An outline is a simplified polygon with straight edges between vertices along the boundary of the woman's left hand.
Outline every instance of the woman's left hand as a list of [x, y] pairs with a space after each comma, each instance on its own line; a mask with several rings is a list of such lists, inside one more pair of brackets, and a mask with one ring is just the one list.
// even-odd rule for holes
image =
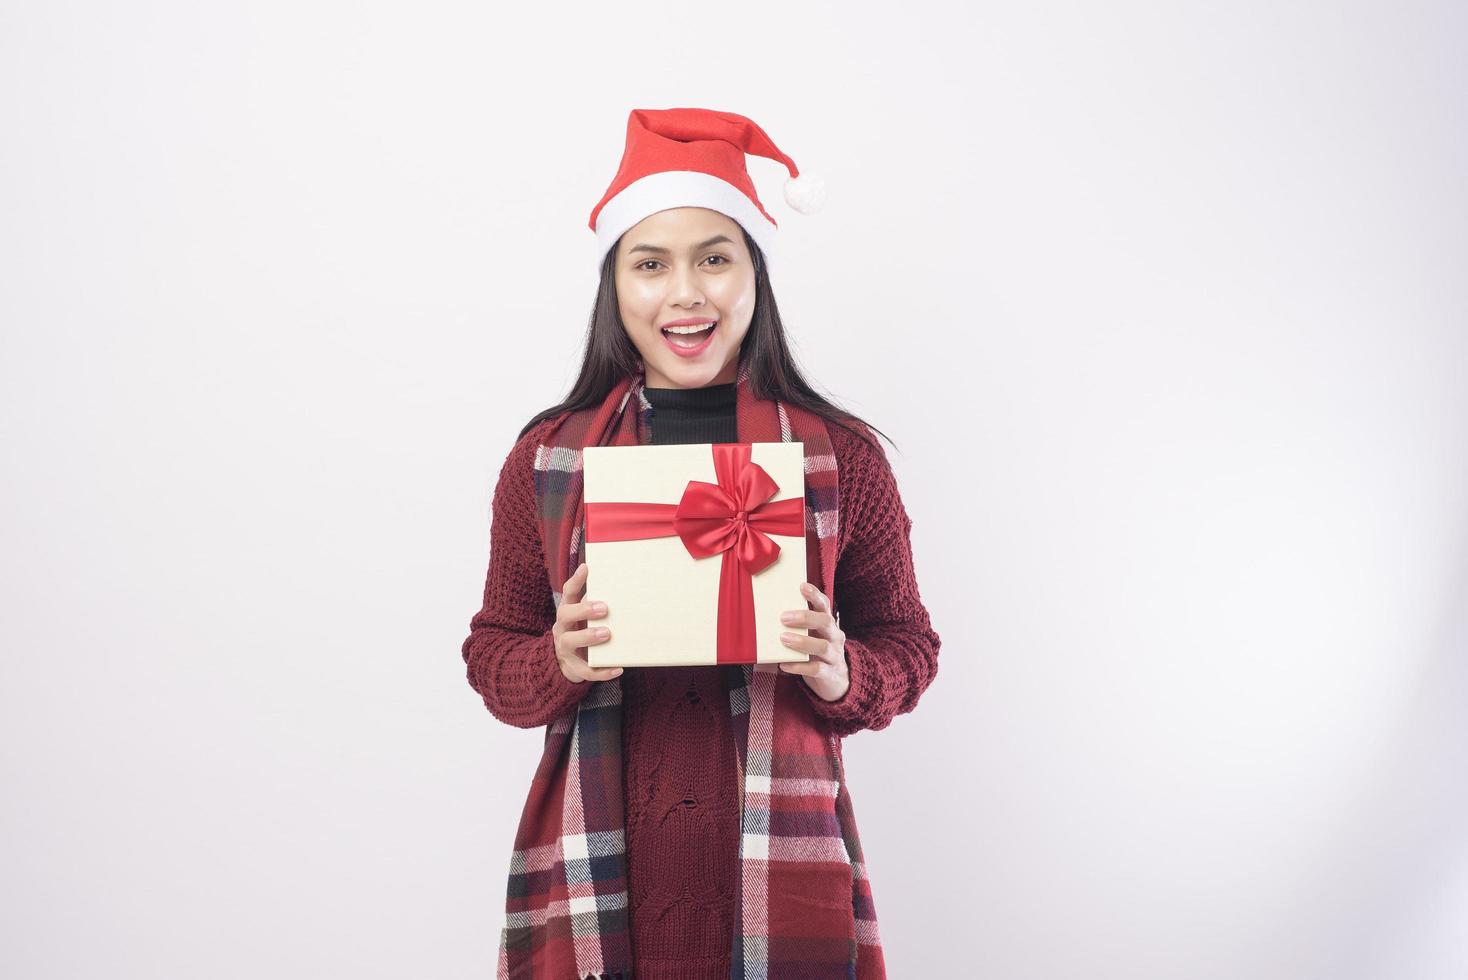
[[844, 648], [845, 635], [837, 625], [828, 600], [815, 586], [807, 582], [800, 587], [813, 608], [788, 611], [782, 614], [782, 623], [792, 629], [807, 628], [810, 635], [789, 632], [782, 634], [782, 640], [790, 649], [807, 653], [812, 658], [807, 662], [788, 662], [779, 664], [783, 672], [802, 675], [813, 692], [824, 701], [840, 700], [850, 686], [849, 672]]

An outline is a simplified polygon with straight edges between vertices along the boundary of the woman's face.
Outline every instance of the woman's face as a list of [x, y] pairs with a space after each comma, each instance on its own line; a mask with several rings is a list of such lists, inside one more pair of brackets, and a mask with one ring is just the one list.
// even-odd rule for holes
[[[735, 381], [740, 347], [751, 322], [755, 304], [755, 270], [739, 224], [721, 213], [700, 207], [678, 207], [651, 214], [621, 236], [615, 255], [617, 300], [622, 323], [643, 361], [646, 386], [657, 388], [696, 388]], [[713, 330], [681, 335], [664, 330], [670, 325], [687, 321], [715, 323]]]

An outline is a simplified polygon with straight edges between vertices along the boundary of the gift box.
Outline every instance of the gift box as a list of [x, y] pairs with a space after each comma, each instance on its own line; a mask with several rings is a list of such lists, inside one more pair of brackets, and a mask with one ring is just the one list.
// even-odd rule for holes
[[585, 598], [606, 602], [609, 614], [586, 622], [610, 628], [611, 639], [587, 646], [589, 666], [656, 666], [808, 661], [808, 654], [792, 650], [779, 639], [784, 631], [803, 632], [780, 623], [783, 611], [809, 608], [799, 588], [806, 579], [804, 448], [800, 442], [766, 442], [585, 447], [582, 454], [585, 558], [588, 567]]

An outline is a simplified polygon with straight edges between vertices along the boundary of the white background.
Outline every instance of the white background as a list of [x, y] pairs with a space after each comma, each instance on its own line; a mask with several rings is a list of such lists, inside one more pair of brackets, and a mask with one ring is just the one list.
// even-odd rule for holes
[[914, 713], [846, 740], [849, 776], [892, 977], [1444, 980], [1468, 973], [1468, 603], [1468, 210], [1464, 8], [1444, 3], [780, 4], [30, 3], [0, 12], [0, 320], [3, 324], [3, 642], [0, 974], [20, 978], [490, 977], [511, 844], [543, 734], [496, 723], [467, 685], [459, 649], [484, 582], [492, 482], [519, 426], [571, 383], [596, 283], [589, 214], [616, 172], [629, 109], [700, 105], [748, 114], [830, 191], [823, 213], [801, 217], [782, 203], [780, 165], [750, 158], [759, 194], [781, 225], [775, 288], [800, 361], [825, 392], [892, 435], [924, 599], [943, 641], [939, 676]]

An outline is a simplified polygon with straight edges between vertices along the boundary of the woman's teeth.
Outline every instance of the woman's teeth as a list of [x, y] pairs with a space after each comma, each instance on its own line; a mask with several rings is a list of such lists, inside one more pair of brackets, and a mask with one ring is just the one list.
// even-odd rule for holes
[[664, 333], [669, 336], [672, 343], [682, 347], [693, 348], [702, 344], [706, 338], [708, 333], [717, 323], [716, 321], [708, 324], [664, 328]]

